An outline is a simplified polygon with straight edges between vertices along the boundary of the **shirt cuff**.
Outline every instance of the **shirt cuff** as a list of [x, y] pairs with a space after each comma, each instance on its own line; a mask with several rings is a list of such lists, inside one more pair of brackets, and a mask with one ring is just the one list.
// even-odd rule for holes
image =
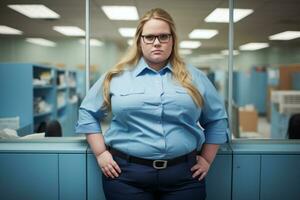
[[208, 144], [223, 144], [228, 142], [228, 132], [229, 130], [228, 129], [223, 131], [206, 132], [205, 133], [205, 142], [203, 143]]
[[91, 123], [83, 124], [79, 124], [77, 123], [75, 130], [76, 128], [76, 133], [81, 134], [98, 133], [102, 133], [101, 125], [98, 123], [95, 122]]

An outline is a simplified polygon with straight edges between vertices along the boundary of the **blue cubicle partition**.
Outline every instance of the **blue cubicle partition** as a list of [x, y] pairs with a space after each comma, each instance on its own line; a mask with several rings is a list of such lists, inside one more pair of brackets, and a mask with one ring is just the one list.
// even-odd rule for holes
[[276, 105], [275, 103], [271, 103], [271, 138], [274, 139], [288, 139], [288, 122], [289, 124], [290, 115], [286, 114], [279, 113], [278, 108], [277, 110]]
[[292, 74], [292, 89], [295, 90], [300, 90], [300, 73], [298, 72], [296, 72]]
[[[37, 200], [41, 199], [62, 200], [105, 200], [102, 188], [101, 173], [95, 158], [84, 139], [68, 138], [49, 138], [45, 140], [26, 141], [22, 140], [6, 141], [0, 141], [0, 199], [8, 199], [13, 200], [26, 199]], [[207, 200], [280, 200], [284, 199], [293, 200], [300, 200], [300, 141], [270, 140], [236, 140], [221, 147], [206, 179], [207, 183]]]
[[5, 141], [0, 141], [0, 200], [18, 200], [22, 199], [39, 200], [85, 200], [87, 196], [86, 191], [86, 143], [77, 139], [53, 138], [49, 138], [44, 140], [33, 140], [27, 142], [23, 140]]
[[267, 76], [267, 72], [263, 71], [258, 71], [254, 68], [250, 70], [252, 71], [247, 72], [241, 71], [234, 71], [233, 74], [233, 99], [235, 103], [239, 106], [244, 106], [248, 104], [253, 104], [260, 115], [261, 114], [265, 114], [266, 112], [266, 105], [267, 87], [268, 81]]
[[[20, 127], [29, 127], [30, 132], [34, 131], [33, 130], [33, 120], [34, 116], [33, 109], [33, 91], [32, 87], [33, 73], [30, 65], [16, 65], [13, 67], [5, 67], [5, 64], [0, 64], [0, 91], [1, 95], [0, 102], [0, 118], [13, 117], [20, 116]], [[30, 68], [30, 70], [27, 69]]]

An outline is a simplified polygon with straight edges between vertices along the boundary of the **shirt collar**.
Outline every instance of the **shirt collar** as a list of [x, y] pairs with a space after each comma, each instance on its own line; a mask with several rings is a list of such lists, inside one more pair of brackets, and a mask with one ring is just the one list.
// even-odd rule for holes
[[[138, 63], [133, 71], [133, 75], [136, 76], [140, 75], [142, 71], [143, 72], [146, 69], [148, 69], [152, 71], [155, 71], [152, 68], [148, 66], [148, 65], [143, 57], [141, 57]], [[166, 69], [171, 70], [169, 71], [173, 72], [172, 66], [170, 62], [168, 62], [166, 66], [165, 66], [159, 71], [162, 71]]]

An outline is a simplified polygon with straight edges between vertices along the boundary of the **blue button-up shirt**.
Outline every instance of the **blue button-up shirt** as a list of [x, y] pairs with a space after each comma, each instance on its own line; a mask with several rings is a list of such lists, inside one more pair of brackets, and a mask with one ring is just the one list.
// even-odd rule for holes
[[[167, 159], [186, 154], [196, 149], [200, 149], [203, 143], [221, 144], [227, 141], [228, 122], [223, 104], [214, 87], [208, 79], [201, 71], [194, 67], [188, 65], [188, 69], [192, 77], [193, 83], [200, 92], [204, 100], [204, 105], [200, 108], [196, 105], [186, 89], [184, 88], [172, 78], [172, 67], [169, 63], [158, 72], [149, 67], [142, 57], [135, 68], [125, 70], [122, 74], [112, 79], [110, 86], [110, 91], [112, 110], [112, 118], [109, 129], [104, 133], [105, 144], [133, 156], [151, 159]], [[105, 76], [105, 73], [92, 87], [87, 94], [82, 103], [79, 110], [79, 119], [76, 128], [76, 133], [102, 133], [99, 121], [107, 115], [107, 112], [100, 109], [103, 102], [102, 84]]]

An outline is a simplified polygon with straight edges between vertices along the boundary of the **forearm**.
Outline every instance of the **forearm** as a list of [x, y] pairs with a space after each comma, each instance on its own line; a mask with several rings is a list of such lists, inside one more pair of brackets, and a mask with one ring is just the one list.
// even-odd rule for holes
[[201, 156], [210, 164], [212, 163], [218, 151], [219, 145], [217, 144], [203, 144], [200, 155]]
[[88, 134], [87, 133], [86, 138], [93, 152], [96, 157], [102, 153], [106, 150], [106, 148], [104, 140], [103, 135], [98, 133], [91, 133], [93, 134]]

